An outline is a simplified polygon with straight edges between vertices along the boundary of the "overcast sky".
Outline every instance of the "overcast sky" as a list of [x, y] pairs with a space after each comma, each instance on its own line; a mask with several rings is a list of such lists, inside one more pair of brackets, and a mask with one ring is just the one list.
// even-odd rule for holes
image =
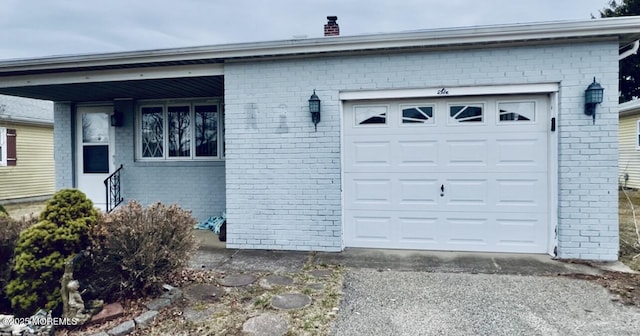
[[599, 11], [607, 6], [608, 0], [317, 0], [313, 1], [303, 0], [0, 0], [0, 59], [29, 58], [46, 56], [126, 51], [286, 39], [296, 36], [322, 37], [327, 15], [337, 15], [342, 35], [355, 35], [371, 33], [512, 23], [590, 19], [591, 15], [599, 17]]

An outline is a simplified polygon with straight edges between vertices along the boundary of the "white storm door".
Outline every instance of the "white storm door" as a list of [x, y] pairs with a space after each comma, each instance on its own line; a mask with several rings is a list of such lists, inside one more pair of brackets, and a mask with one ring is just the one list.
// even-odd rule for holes
[[92, 201], [96, 207], [106, 211], [106, 189], [103, 181], [114, 171], [113, 153], [114, 131], [110, 124], [110, 116], [113, 110], [112, 106], [102, 106], [100, 107], [79, 107], [77, 111], [77, 151], [76, 149], [77, 165], [76, 169], [77, 175], [77, 188], [86, 194]]

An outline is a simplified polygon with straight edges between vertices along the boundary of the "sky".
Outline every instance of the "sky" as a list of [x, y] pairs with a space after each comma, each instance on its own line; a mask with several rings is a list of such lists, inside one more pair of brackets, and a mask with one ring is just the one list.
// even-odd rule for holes
[[342, 36], [439, 28], [478, 26], [500, 24], [591, 19], [592, 15], [599, 18], [599, 11], [607, 6], [609, 0], [317, 0], [313, 1], [305, 0], [0, 0], [0, 59], [33, 58], [48, 56], [88, 54], [199, 46], [244, 42], [284, 40], [302, 36], [311, 38], [322, 37], [327, 15], [336, 15]]

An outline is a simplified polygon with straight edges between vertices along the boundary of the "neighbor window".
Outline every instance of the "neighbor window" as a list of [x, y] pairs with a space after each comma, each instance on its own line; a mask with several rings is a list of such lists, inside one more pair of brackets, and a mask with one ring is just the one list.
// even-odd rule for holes
[[15, 129], [9, 129], [0, 127], [0, 166], [17, 166], [17, 154], [16, 143], [17, 134]]
[[6, 128], [0, 128], [0, 166], [5, 166], [7, 165], [7, 161], [6, 159], [7, 155], [6, 140]]
[[218, 104], [186, 102], [186, 103], [143, 105], [139, 111], [139, 131], [138, 146], [140, 159], [159, 160], [186, 160], [209, 159], [220, 159], [222, 151], [220, 147], [223, 142], [222, 118]]

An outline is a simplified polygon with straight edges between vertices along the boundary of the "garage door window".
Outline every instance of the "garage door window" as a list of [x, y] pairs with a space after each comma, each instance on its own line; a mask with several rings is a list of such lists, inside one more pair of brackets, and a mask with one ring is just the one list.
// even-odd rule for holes
[[383, 125], [387, 123], [387, 114], [388, 106], [354, 106], [355, 124], [358, 125]]
[[526, 122], [535, 121], [535, 102], [499, 102], [498, 105], [499, 121], [500, 123], [519, 122]]
[[433, 112], [434, 110], [434, 106], [402, 106], [402, 124], [428, 124], [433, 125], [435, 121]]
[[468, 104], [466, 105], [449, 105], [450, 115], [449, 113], [451, 124], [462, 123], [483, 123], [484, 110], [482, 104]]

